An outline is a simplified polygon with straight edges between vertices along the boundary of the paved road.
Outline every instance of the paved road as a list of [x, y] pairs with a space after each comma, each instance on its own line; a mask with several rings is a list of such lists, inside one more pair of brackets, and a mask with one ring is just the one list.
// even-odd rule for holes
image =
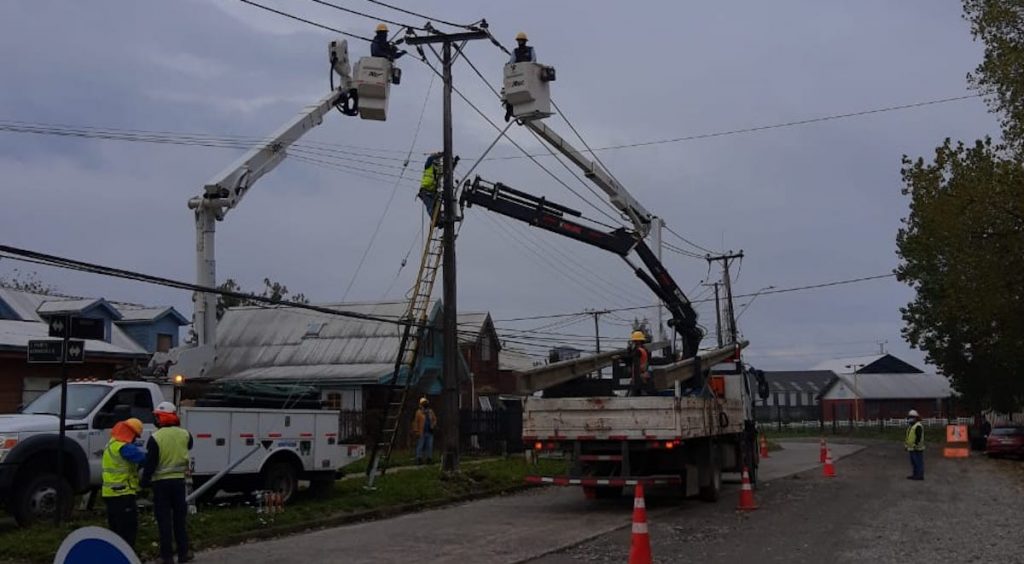
[[[648, 519], [655, 562], [671, 563], [845, 563], [1024, 562], [1022, 494], [1024, 490], [1024, 475], [1020, 461], [993, 461], [977, 455], [965, 460], [942, 459], [940, 448], [931, 448], [926, 455], [926, 481], [917, 482], [904, 479], [910, 470], [907, 458], [899, 443], [878, 443], [837, 464], [838, 478], [826, 479], [816, 470], [768, 483], [756, 493], [761, 509], [748, 513], [735, 512], [733, 503], [685, 507]], [[630, 529], [624, 528], [536, 560], [535, 564], [621, 563], [628, 560]]]
[[[621, 499], [596, 502], [584, 500], [579, 488], [545, 488], [505, 497], [482, 500], [381, 521], [362, 523], [278, 539], [211, 551], [202, 554], [203, 563], [226, 562], [264, 563], [342, 561], [353, 563], [428, 562], [521, 562], [583, 542], [592, 537], [627, 526], [631, 518], [632, 499], [626, 495]], [[775, 452], [761, 466], [761, 481], [766, 482], [818, 466], [817, 443], [784, 443], [784, 450]], [[681, 506], [705, 506], [700, 502], [652, 492], [647, 502], [652, 519]], [[732, 508], [738, 485], [726, 486], [721, 505]], [[863, 447], [853, 445], [835, 445], [833, 452], [837, 457], [847, 456]]]

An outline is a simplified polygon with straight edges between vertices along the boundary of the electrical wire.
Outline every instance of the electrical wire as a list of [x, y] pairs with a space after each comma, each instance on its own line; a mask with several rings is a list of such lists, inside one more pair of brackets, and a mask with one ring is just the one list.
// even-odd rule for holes
[[424, 31], [427, 31], [427, 28], [420, 26], [413, 26], [399, 22], [383, 18], [348, 8], [323, 0], [309, 0], [315, 3], [336, 9], [337, 10], [355, 15], [376, 21], [383, 22], [404, 28], [416, 29]]
[[465, 29], [475, 29], [474, 25], [468, 24], [460, 24], [433, 17], [431, 17], [418, 13], [390, 4], [377, 0], [365, 0], [368, 2], [400, 12], [409, 15], [422, 18], [426, 20], [446, 25], [453, 27], [457, 27]]
[[361, 40], [372, 43], [372, 39], [354, 34], [335, 28], [314, 22], [310, 20], [257, 3], [251, 0], [238, 0], [241, 2], [248, 5], [298, 21], [326, 30], [341, 34], [348, 37]]
[[683, 242], [705, 253], [710, 254], [718, 254], [713, 251], [695, 243], [692, 241], [684, 237], [680, 234], [666, 225], [662, 227], [672, 235], [676, 237]]

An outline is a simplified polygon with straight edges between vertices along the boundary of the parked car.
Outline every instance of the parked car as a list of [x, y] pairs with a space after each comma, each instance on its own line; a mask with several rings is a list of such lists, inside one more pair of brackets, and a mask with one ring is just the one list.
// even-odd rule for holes
[[986, 453], [990, 456], [994, 457], [999, 456], [1017, 456], [1024, 457], [1024, 426], [1002, 426], [993, 428], [986, 445]]

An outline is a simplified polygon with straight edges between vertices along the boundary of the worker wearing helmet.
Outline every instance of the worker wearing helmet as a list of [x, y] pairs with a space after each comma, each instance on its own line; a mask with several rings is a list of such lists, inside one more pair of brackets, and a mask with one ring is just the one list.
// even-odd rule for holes
[[424, 397], [419, 400], [419, 407], [416, 412], [413, 424], [413, 432], [417, 439], [415, 459], [417, 465], [425, 462], [428, 464], [432, 463], [432, 451], [434, 435], [437, 424], [437, 419], [435, 413], [431, 408], [428, 399]]
[[189, 452], [194, 443], [189, 432], [181, 427], [176, 407], [173, 403], [165, 401], [159, 404], [153, 413], [158, 427], [147, 443], [146, 456], [141, 483], [143, 487], [152, 487], [154, 512], [159, 532], [160, 562], [173, 564], [176, 542], [178, 562], [189, 562], [194, 558], [189, 549], [189, 545], [186, 520], [188, 509], [185, 478], [189, 462]]
[[629, 347], [630, 369], [630, 396], [656, 395], [657, 391], [654, 385], [649, 369], [650, 354], [645, 345], [647, 338], [644, 332], [639, 330], [634, 330], [631, 335]]
[[138, 526], [136, 498], [139, 490], [138, 465], [145, 461], [145, 452], [134, 444], [143, 432], [143, 423], [135, 417], [114, 424], [102, 458], [102, 485], [101, 494], [106, 504], [108, 527], [122, 538], [130, 546], [134, 547]]
[[388, 28], [386, 24], [380, 23], [376, 28], [375, 36], [371, 42], [371, 56], [376, 57], [385, 58], [393, 62], [407, 53], [403, 50], [400, 50], [392, 43], [388, 39]]
[[511, 57], [510, 62], [511, 63], [536, 62], [536, 55], [533, 47], [527, 45], [528, 38], [525, 32], [519, 32], [516, 36], [517, 47], [514, 50]]
[[[438, 191], [444, 176], [444, 165], [443, 152], [438, 151], [428, 155], [424, 165], [424, 169], [421, 178], [421, 184], [418, 197], [424, 204], [428, 215], [432, 218], [438, 201]], [[460, 159], [458, 155], [453, 158], [453, 166], [457, 166]]]
[[924, 480], [924, 449], [925, 451], [923, 426], [920, 416], [917, 411], [912, 409], [908, 413], [907, 417], [908, 421], [908, 427], [905, 440], [905, 447], [909, 454], [910, 460], [912, 467], [912, 474], [906, 479], [917, 480]]

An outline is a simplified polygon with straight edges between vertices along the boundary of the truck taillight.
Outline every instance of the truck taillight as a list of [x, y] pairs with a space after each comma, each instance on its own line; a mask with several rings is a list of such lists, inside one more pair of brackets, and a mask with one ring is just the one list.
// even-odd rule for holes
[[18, 444], [18, 438], [4, 438], [2, 442], [0, 442], [0, 448], [5, 449], [11, 449]]
[[665, 441], [664, 447], [667, 449], [671, 449], [675, 447], [676, 446], [674, 442], [675, 441]]
[[534, 445], [534, 450], [543, 450], [543, 443], [538, 441]]

